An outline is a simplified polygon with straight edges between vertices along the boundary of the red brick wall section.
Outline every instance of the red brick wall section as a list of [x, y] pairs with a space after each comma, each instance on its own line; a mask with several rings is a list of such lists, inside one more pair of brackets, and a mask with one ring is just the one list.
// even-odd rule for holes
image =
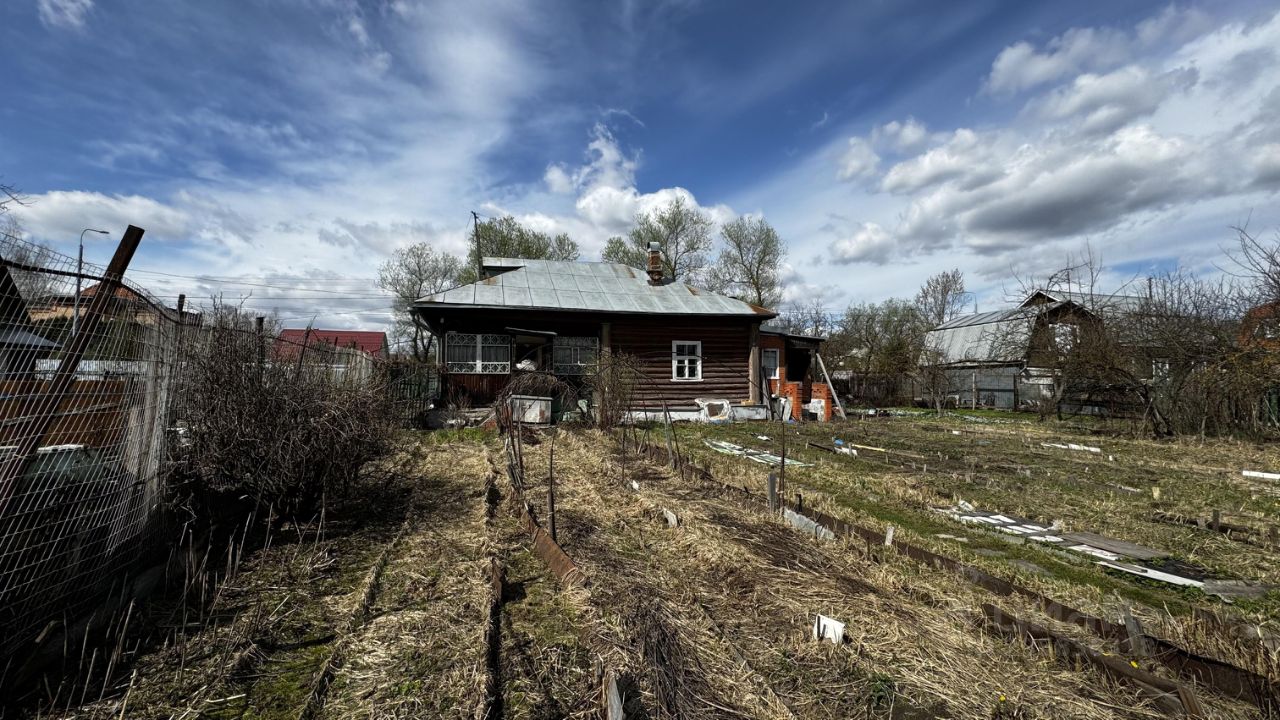
[[832, 418], [834, 402], [830, 388], [826, 383], [812, 383], [812, 399], [821, 399], [825, 401], [824, 406], [824, 414], [821, 420], [828, 423]]

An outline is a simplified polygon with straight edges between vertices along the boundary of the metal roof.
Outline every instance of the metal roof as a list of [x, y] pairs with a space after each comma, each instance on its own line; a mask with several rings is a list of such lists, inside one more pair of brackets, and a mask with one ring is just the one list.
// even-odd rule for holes
[[519, 308], [673, 315], [733, 315], [775, 317], [773, 311], [678, 282], [651, 286], [644, 271], [614, 263], [537, 260], [486, 257], [481, 261], [485, 268], [500, 273], [478, 282], [426, 296], [416, 301], [415, 307], [439, 307], [446, 306], [521, 309]]
[[1044, 304], [968, 315], [953, 318], [927, 333], [926, 341], [928, 349], [939, 352], [941, 364], [966, 363], [1002, 363], [1020, 361], [1026, 353], [1033, 318], [1042, 313], [1074, 303], [1067, 301], [1058, 301]]
[[1055, 290], [1041, 289], [1033, 292], [1024, 302], [1024, 306], [1038, 295], [1042, 295], [1060, 303], [1070, 301], [1086, 309], [1096, 312], [1125, 312], [1139, 310], [1146, 299], [1140, 296], [1102, 293], [1092, 293], [1069, 290]]
[[0, 331], [0, 347], [21, 348], [27, 348], [41, 350], [56, 350], [62, 348], [59, 344], [20, 327], [2, 327]]

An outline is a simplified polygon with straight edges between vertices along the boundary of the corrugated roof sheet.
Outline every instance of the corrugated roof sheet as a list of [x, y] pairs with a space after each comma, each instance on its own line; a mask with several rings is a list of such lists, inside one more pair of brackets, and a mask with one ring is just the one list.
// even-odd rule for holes
[[1040, 305], [967, 315], [954, 318], [934, 328], [926, 337], [929, 349], [939, 353], [942, 364], [967, 363], [998, 363], [1019, 361], [1025, 356], [1029, 339], [1032, 319], [1041, 313], [1067, 305], [1070, 301], [1058, 301]]
[[1090, 293], [1067, 290], [1038, 290], [1036, 292], [1059, 302], [1071, 301], [1093, 312], [1126, 312], [1140, 309], [1145, 299], [1140, 296], [1098, 293]]
[[377, 331], [313, 329], [281, 329], [278, 338], [278, 344], [298, 346], [305, 342], [327, 344], [342, 348], [354, 347], [375, 357], [381, 357], [383, 350], [387, 345], [386, 332]]
[[739, 300], [677, 282], [651, 286], [644, 272], [625, 265], [613, 263], [538, 260], [486, 257], [481, 261], [485, 268], [498, 274], [478, 282], [426, 296], [416, 302], [416, 306], [441, 305], [546, 309], [675, 315], [735, 315], [773, 317], [776, 313]]

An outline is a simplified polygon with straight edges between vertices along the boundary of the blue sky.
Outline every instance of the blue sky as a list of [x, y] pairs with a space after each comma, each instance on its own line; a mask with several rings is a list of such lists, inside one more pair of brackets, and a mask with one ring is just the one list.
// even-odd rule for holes
[[[470, 212], [510, 213], [541, 229], [570, 232], [593, 260], [607, 237], [624, 232], [634, 214], [684, 195], [722, 222], [742, 213], [763, 213], [790, 243], [788, 299], [797, 303], [817, 298], [833, 310], [852, 302], [909, 294], [932, 272], [959, 266], [985, 306], [1000, 302], [1017, 276], [1051, 270], [1090, 243], [1108, 264], [1110, 284], [1178, 264], [1213, 273], [1239, 222], [1267, 235], [1280, 226], [1280, 20], [1268, 3], [1016, 2], [851, 3], [625, 2], [470, 3], [332, 0], [245, 0], [233, 3], [82, 0], [16, 0], [0, 5], [0, 61], [6, 69], [5, 103], [0, 108], [0, 176], [32, 198], [17, 214], [30, 236], [69, 251], [84, 226], [120, 231], [129, 221], [148, 229], [135, 278], [162, 295], [248, 295], [252, 307], [332, 325], [373, 325], [385, 320], [385, 304], [372, 285], [378, 264], [398, 247], [418, 240], [462, 252]], [[104, 262], [111, 241], [97, 240], [87, 256]]]

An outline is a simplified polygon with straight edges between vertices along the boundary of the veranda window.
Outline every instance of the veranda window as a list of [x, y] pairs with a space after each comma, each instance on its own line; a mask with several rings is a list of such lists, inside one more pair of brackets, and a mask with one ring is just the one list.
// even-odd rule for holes
[[553, 343], [553, 374], [558, 375], [581, 375], [586, 373], [590, 367], [595, 364], [598, 351], [598, 339], [594, 337], [556, 337]]
[[492, 374], [510, 373], [511, 339], [509, 335], [487, 334], [448, 333], [446, 337], [446, 367], [450, 372], [461, 373]]
[[702, 377], [701, 349], [702, 345], [701, 341], [672, 341], [672, 379], [678, 381], [700, 381]]
[[778, 379], [779, 375], [779, 350], [775, 349], [762, 349], [762, 372], [764, 377], [770, 379]]

